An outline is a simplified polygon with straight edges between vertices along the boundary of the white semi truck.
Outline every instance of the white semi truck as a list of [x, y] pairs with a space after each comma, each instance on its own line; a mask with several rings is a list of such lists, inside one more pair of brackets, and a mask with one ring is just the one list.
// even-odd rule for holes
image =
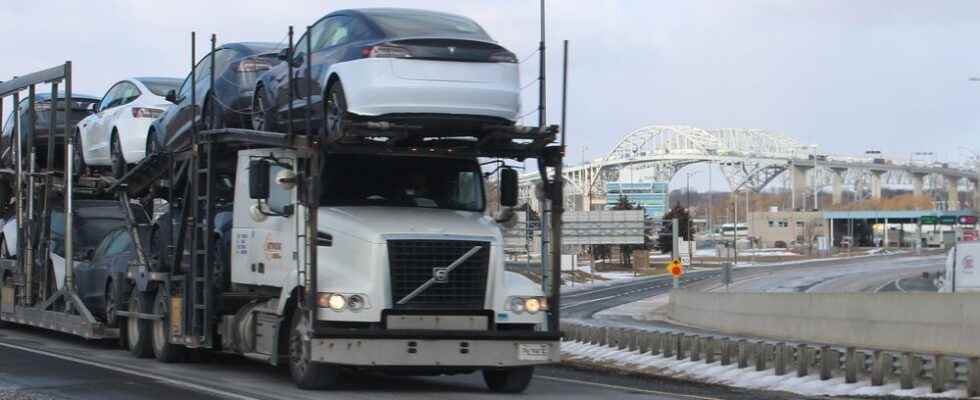
[[[15, 259], [0, 260], [0, 322], [34, 325], [91, 338], [118, 338], [134, 355], [169, 362], [184, 362], [192, 349], [229, 352], [276, 365], [287, 364], [297, 386], [313, 390], [336, 385], [342, 369], [375, 369], [422, 374], [445, 374], [481, 371], [490, 390], [519, 393], [530, 383], [534, 366], [559, 361], [558, 280], [560, 239], [551, 242], [553, 264], [545, 286], [506, 270], [500, 224], [517, 201], [517, 173], [498, 164], [499, 215], [487, 215], [484, 159], [537, 159], [542, 173], [560, 176], [561, 148], [553, 144], [557, 127], [537, 128], [491, 126], [479, 137], [456, 137], [449, 132], [425, 133], [394, 124], [353, 124], [347, 136], [328, 143], [319, 137], [236, 129], [196, 131], [190, 148], [149, 155], [120, 179], [80, 176], [72, 170], [73, 138], [65, 131], [65, 149], [49, 152], [45, 171], [37, 168], [30, 139], [15, 144], [19, 170], [8, 172], [19, 229]], [[55, 276], [40, 266], [50, 249], [49, 215], [40, 204], [58, 193], [66, 211], [64, 259], [74, 260], [72, 201], [83, 198], [114, 198], [128, 205], [133, 197], [147, 204], [167, 200], [167, 210], [149, 226], [139, 226], [137, 217], [127, 216], [137, 255], [125, 274], [113, 276], [105, 295], [114, 305], [103, 319], [96, 316], [79, 300], [72, 267], [65, 270], [62, 285], [50, 285]], [[0, 84], [0, 96], [8, 96], [40, 84], [64, 82], [70, 100], [71, 63]], [[561, 198], [561, 183], [544, 176], [549, 198]], [[560, 211], [552, 212], [552, 232], [560, 232]]]

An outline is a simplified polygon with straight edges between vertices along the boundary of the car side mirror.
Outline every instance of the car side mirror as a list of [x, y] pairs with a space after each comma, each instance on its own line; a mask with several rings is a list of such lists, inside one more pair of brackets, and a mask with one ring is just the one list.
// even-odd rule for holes
[[176, 90], [172, 89], [166, 93], [165, 98], [166, 101], [176, 104], [177, 102], [177, 97]]
[[506, 207], [513, 207], [517, 205], [518, 197], [518, 176], [516, 170], [509, 168], [504, 168], [500, 170], [500, 205]]
[[268, 199], [270, 192], [269, 178], [270, 168], [269, 162], [265, 160], [251, 160], [249, 167], [249, 194], [251, 199], [262, 200]]
[[91, 103], [87, 106], [87, 110], [92, 113], [97, 113], [99, 110], [99, 103]]
[[277, 57], [280, 61], [286, 61], [289, 59], [289, 55], [290, 53], [289, 48], [285, 48], [281, 50], [278, 52]]

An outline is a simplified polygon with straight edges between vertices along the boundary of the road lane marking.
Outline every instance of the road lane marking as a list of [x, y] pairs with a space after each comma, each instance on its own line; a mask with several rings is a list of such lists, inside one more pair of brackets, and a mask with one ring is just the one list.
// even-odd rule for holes
[[181, 381], [155, 374], [143, 372], [88, 360], [47, 351], [30, 348], [9, 343], [0, 342], [0, 346], [55, 358], [67, 361], [109, 370], [125, 374], [132, 375], [163, 382], [174, 386], [223, 397], [240, 400], [259, 400], [261, 399], [209, 387], [189, 382]]
[[537, 374], [533, 377], [537, 379], [541, 379], [564, 383], [576, 384], [617, 390], [621, 391], [638, 392], [648, 394], [668, 396], [699, 400], [724, 400], [719, 398], [685, 394], [674, 393], [668, 392], [617, 385], [575, 380]]

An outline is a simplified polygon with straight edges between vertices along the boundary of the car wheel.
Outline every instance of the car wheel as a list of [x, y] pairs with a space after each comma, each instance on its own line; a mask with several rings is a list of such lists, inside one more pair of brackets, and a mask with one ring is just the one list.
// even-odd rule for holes
[[[126, 342], [129, 352], [136, 357], [141, 358], [148, 358], [154, 355], [151, 343], [150, 321], [128, 315], [126, 323]], [[133, 313], [146, 313], [150, 311], [148, 295], [134, 291], [130, 297], [128, 305], [128, 312]]]
[[296, 308], [292, 314], [289, 335], [289, 368], [292, 379], [298, 388], [305, 390], [318, 390], [331, 388], [337, 384], [339, 373], [339, 368], [335, 366], [321, 363], [316, 363], [307, 358], [304, 351], [304, 343], [306, 319], [306, 314], [303, 310]]
[[205, 130], [216, 129], [221, 129], [225, 127], [224, 120], [222, 116], [223, 113], [218, 111], [219, 104], [215, 99], [213, 94], [209, 93], [207, 97], [202, 116], [202, 124]]
[[269, 131], [273, 130], [276, 124], [275, 119], [275, 107], [268, 97], [263, 88], [259, 85], [256, 89], [253, 97], [251, 123], [253, 129], [261, 131]]
[[117, 133], [114, 132], [111, 139], [110, 148], [111, 168], [113, 177], [120, 179], [127, 173], [127, 165], [123, 155], [120, 141]]
[[324, 141], [328, 143], [335, 142], [342, 139], [349, 123], [347, 113], [347, 106], [345, 94], [341, 81], [337, 81], [329, 87], [324, 103]]
[[118, 301], [121, 297], [116, 286], [111, 279], [107, 279], [104, 293], [105, 299], [104, 306], [104, 310], [106, 325], [111, 328], [115, 328], [119, 325], [118, 322], [121, 322], [121, 318], [116, 316], [115, 313], [118, 309]]
[[87, 166], [85, 162], [84, 157], [81, 138], [80, 133], [76, 130], [73, 140], [74, 144], [73, 159], [75, 175], [80, 176], [87, 174]]
[[162, 290], [159, 290], [153, 303], [153, 313], [162, 317], [152, 321], [152, 352], [158, 361], [166, 363], [175, 363], [185, 361], [187, 354], [187, 348], [169, 342], [170, 332], [170, 323], [169, 319], [171, 314], [167, 313], [167, 298]]
[[534, 367], [515, 367], [517, 368], [493, 369], [486, 369], [482, 371], [485, 383], [491, 391], [499, 393], [521, 393], [527, 388], [533, 376]]

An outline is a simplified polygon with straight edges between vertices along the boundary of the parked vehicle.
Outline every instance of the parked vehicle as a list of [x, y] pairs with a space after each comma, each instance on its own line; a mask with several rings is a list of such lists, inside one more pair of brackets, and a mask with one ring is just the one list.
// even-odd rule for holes
[[[34, 146], [39, 166], [43, 168], [47, 158], [47, 138], [51, 122], [51, 113], [52, 101], [50, 93], [40, 93], [35, 95], [34, 116]], [[9, 167], [14, 165], [12, 133], [15, 125], [14, 111], [10, 110], [3, 125], [3, 132], [0, 138], [0, 165]], [[99, 98], [83, 94], [72, 93], [71, 111], [69, 115], [69, 126], [74, 126], [80, 121], [92, 113], [92, 107], [99, 102]], [[63, 151], [64, 113], [63, 97], [56, 97], [54, 103], [57, 122], [55, 126], [56, 155]], [[23, 140], [26, 140], [30, 124], [29, 100], [25, 98], [19, 101], [19, 118], [15, 122]], [[60, 160], [61, 156], [55, 158]]]
[[101, 167], [110, 166], [114, 176], [119, 177], [125, 172], [127, 165], [134, 164], [143, 158], [147, 147], [146, 137], [153, 120], [159, 117], [173, 105], [164, 99], [168, 92], [178, 89], [181, 83], [178, 78], [140, 77], [123, 80], [112, 86], [94, 107], [94, 114], [90, 115], [78, 123], [75, 134], [76, 166], [77, 170], [83, 170], [87, 167]]
[[[114, 323], [106, 317], [119, 308], [119, 302], [124, 296], [124, 285], [117, 285], [126, 281], [125, 275], [128, 271], [130, 264], [136, 260], [137, 254], [131, 234], [125, 226], [120, 226], [109, 231], [94, 249], [91, 249], [89, 254], [85, 255], [86, 261], [75, 264], [75, 283], [77, 292], [90, 311], [98, 315], [101, 319], [110, 323]], [[141, 234], [141, 238], [148, 238], [150, 230], [144, 230]]]
[[948, 253], [945, 265], [945, 270], [942, 279], [938, 280], [939, 288], [939, 292], [948, 293], [957, 292], [980, 292], [980, 242], [960, 242], [953, 247]]
[[[274, 43], [249, 42], [224, 44], [216, 49], [213, 57], [215, 66], [214, 77], [215, 88], [210, 87], [212, 56], [210, 52], [199, 60], [192, 74], [188, 74], [177, 89], [165, 94], [166, 100], [175, 104], [150, 126], [147, 136], [147, 155], [164, 145], [169, 149], [179, 149], [190, 143], [191, 121], [195, 112], [197, 117], [194, 121], [201, 126], [237, 128], [250, 126], [252, 92], [259, 74], [282, 62], [277, 59], [277, 53], [283, 46]], [[192, 77], [196, 93], [192, 99]]]
[[[479, 133], [487, 124], [512, 125], [517, 120], [520, 107], [518, 61], [513, 53], [498, 44], [475, 22], [463, 16], [423, 10], [379, 8], [337, 11], [318, 20], [297, 42], [292, 53], [287, 49], [280, 53], [280, 59], [288, 61], [264, 73], [257, 84], [252, 108], [257, 112], [252, 119], [254, 129], [284, 132], [290, 113], [295, 131], [304, 131], [307, 99], [312, 107], [311, 116], [316, 132], [334, 138], [343, 136], [343, 130], [358, 121], [384, 121], [461, 134]], [[293, 74], [292, 96], [296, 99], [290, 104], [289, 72]], [[309, 67], [307, 61], [307, 47], [311, 50]]]

